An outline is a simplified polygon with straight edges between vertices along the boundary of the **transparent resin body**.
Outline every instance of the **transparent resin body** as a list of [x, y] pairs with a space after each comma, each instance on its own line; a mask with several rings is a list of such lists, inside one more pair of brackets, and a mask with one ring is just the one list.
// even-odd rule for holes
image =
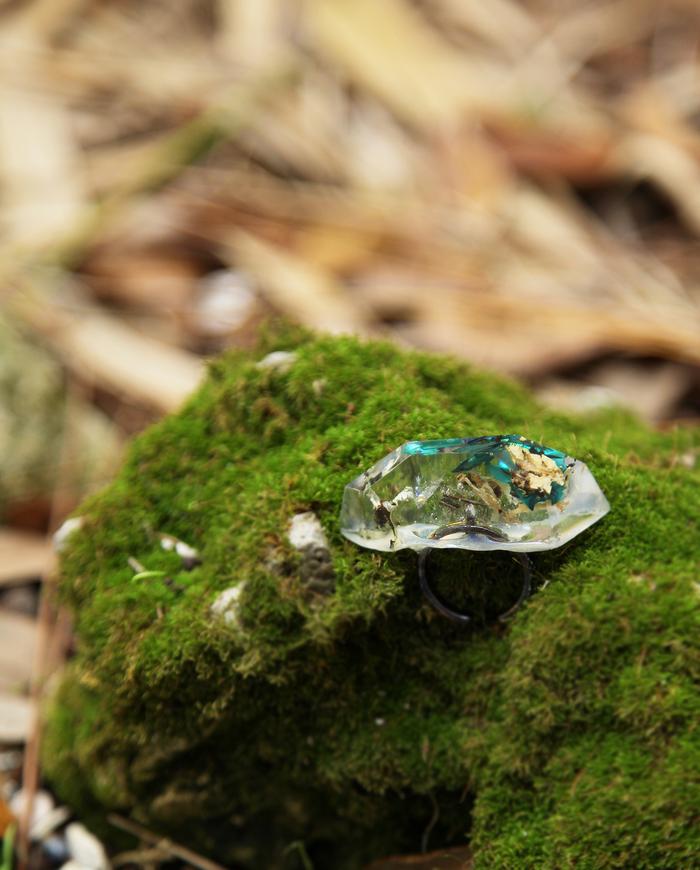
[[[341, 533], [361, 546], [382, 551], [393, 551], [405, 548], [420, 550], [428, 547], [482, 550], [544, 551], [561, 546], [605, 515], [610, 506], [586, 464], [518, 435], [495, 435], [480, 437], [407, 442], [346, 485], [341, 512]], [[492, 537], [477, 528], [490, 530]]]

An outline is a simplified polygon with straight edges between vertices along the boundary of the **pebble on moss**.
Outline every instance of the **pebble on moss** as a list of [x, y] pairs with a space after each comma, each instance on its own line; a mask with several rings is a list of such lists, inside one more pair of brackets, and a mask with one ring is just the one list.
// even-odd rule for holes
[[84, 518], [80, 516], [67, 518], [56, 531], [53, 535], [52, 542], [53, 548], [56, 553], [61, 553], [65, 547], [69, 537], [82, 528], [84, 524]]
[[292, 546], [302, 554], [302, 558], [299, 569], [300, 577], [306, 589], [315, 592], [329, 593], [333, 591], [334, 581], [334, 571], [327, 538], [318, 517], [311, 511], [297, 514], [292, 517], [288, 531], [288, 539]]
[[230, 626], [241, 626], [238, 609], [241, 595], [244, 589], [245, 583], [241, 582], [234, 586], [226, 589], [220, 592], [211, 606], [211, 613], [216, 617], [222, 618], [225, 623]]

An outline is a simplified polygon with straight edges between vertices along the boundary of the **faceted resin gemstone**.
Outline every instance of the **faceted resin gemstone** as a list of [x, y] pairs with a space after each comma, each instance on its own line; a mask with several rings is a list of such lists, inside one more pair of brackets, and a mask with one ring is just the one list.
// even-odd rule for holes
[[341, 533], [361, 546], [383, 551], [432, 547], [495, 550], [537, 551], [558, 548], [605, 515], [610, 506], [585, 463], [518, 435], [493, 435], [481, 437], [407, 442], [389, 454], [346, 486], [341, 511]]

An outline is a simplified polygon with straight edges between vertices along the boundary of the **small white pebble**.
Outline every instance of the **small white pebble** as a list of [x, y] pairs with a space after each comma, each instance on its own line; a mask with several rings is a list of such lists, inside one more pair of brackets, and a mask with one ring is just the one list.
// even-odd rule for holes
[[292, 517], [288, 531], [288, 537], [290, 542], [297, 550], [301, 550], [309, 546], [313, 546], [328, 549], [328, 542], [321, 524], [316, 515], [312, 512], [303, 512]]
[[44, 840], [50, 836], [53, 832], [67, 822], [71, 815], [71, 811], [66, 806], [58, 806], [41, 818], [31, 829], [31, 838], [37, 840]]
[[183, 560], [190, 561], [195, 561], [199, 559], [199, 554], [194, 548], [182, 541], [177, 541], [175, 548], [176, 552]]
[[67, 825], [65, 832], [66, 843], [72, 859], [80, 865], [91, 870], [108, 870], [109, 865], [103, 845], [85, 826], [78, 822]]
[[60, 527], [55, 532], [52, 539], [54, 552], [60, 553], [64, 550], [68, 539], [72, 534], [82, 528], [84, 521], [83, 516], [67, 518]]
[[174, 550], [184, 563], [186, 568], [190, 569], [201, 563], [198, 551], [186, 543], [169, 534], [162, 534], [160, 537], [160, 545], [162, 549], [169, 552]]
[[[54, 800], [48, 792], [41, 790], [37, 790], [34, 796], [30, 826], [30, 837], [33, 839], [39, 839], [35, 832], [42, 830], [47, 820], [53, 812], [55, 807]], [[14, 794], [9, 802], [9, 806], [12, 813], [16, 818], [20, 819], [24, 814], [27, 801], [27, 792], [23, 789], [19, 789]]]
[[385, 719], [380, 717], [376, 718], [375, 719], [375, 723], [377, 726], [381, 726], [385, 725]]
[[274, 369], [283, 372], [289, 370], [296, 359], [296, 353], [288, 351], [276, 351], [270, 353], [257, 363], [257, 367], [261, 369]]
[[211, 272], [199, 282], [200, 293], [195, 305], [194, 313], [198, 329], [204, 334], [214, 336], [222, 336], [242, 327], [253, 314], [256, 303], [256, 296], [252, 288], [250, 278], [242, 272], [225, 269]]
[[239, 625], [239, 617], [238, 610], [240, 597], [246, 583], [242, 582], [235, 586], [227, 588], [220, 593], [210, 607], [210, 611], [213, 616], [220, 618], [228, 625]]

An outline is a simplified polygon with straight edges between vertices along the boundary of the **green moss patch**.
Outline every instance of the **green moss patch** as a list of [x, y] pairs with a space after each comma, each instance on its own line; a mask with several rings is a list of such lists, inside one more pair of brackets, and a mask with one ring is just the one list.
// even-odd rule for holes
[[[379, 855], [471, 841], [477, 868], [688, 867], [700, 852], [698, 649], [700, 474], [682, 461], [698, 442], [694, 432], [652, 433], [619, 411], [585, 421], [543, 409], [519, 386], [445, 358], [405, 352], [387, 344], [284, 333], [270, 336], [254, 355], [231, 353], [211, 363], [208, 381], [179, 414], [166, 419], [136, 440], [115, 483], [81, 507], [85, 527], [72, 536], [62, 566], [61, 594], [74, 609], [80, 646], [49, 713], [45, 766], [57, 790], [80, 809], [95, 803], [121, 810], [233, 867], [301, 867], [307, 855], [317, 868], [354, 868]], [[508, 626], [481, 625], [467, 632], [441, 619], [419, 596], [414, 553], [381, 554], [356, 547], [339, 535], [338, 516], [344, 484], [403, 441], [517, 431], [586, 461], [612, 504], [611, 514], [568, 546], [534, 558], [538, 591]], [[302, 557], [286, 539], [290, 518], [303, 510], [316, 513], [329, 540], [334, 584], [326, 594], [309, 586]], [[159, 543], [164, 532], [195, 546], [202, 563], [190, 571]], [[272, 350], [295, 351], [288, 367], [259, 367], [259, 360]], [[459, 562], [450, 562], [455, 580], [483, 598], [478, 569], [463, 581]], [[134, 579], [129, 557], [158, 574]], [[229, 610], [211, 607], [233, 588]]]

